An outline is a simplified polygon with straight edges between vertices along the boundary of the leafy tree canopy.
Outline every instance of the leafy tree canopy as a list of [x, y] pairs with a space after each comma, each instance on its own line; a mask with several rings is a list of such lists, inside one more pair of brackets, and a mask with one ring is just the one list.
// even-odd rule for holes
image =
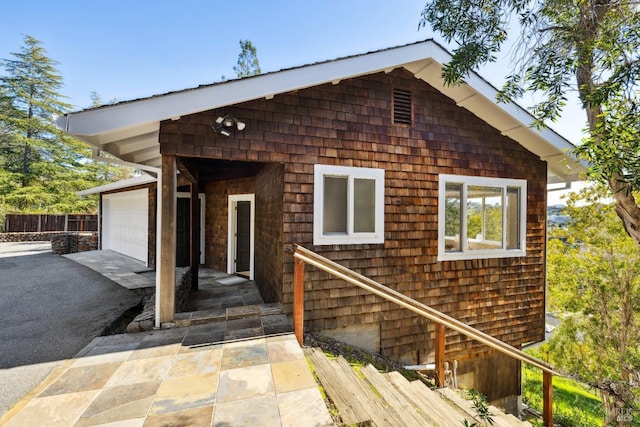
[[[599, 390], [604, 404], [606, 415], [605, 425], [614, 425], [618, 415], [630, 410], [637, 411], [640, 383], [640, 248], [626, 233], [617, 217], [613, 206], [597, 202], [605, 193], [602, 189], [596, 190], [586, 190], [581, 196], [573, 196], [568, 203], [568, 212], [571, 218], [568, 230], [554, 230], [548, 249], [548, 297], [550, 309], [558, 313], [562, 321], [561, 326], [555, 331], [549, 346], [550, 355], [554, 364]], [[580, 200], [588, 202], [584, 207], [579, 205]]]
[[526, 92], [536, 93], [541, 101], [532, 108], [537, 127], [558, 118], [567, 101], [569, 92], [576, 90], [586, 114], [588, 137], [576, 152], [591, 163], [591, 177], [609, 186], [616, 200], [616, 212], [623, 221], [626, 231], [640, 243], [640, 211], [633, 192], [640, 190], [640, 105], [637, 92], [640, 73], [640, 10], [637, 3], [620, 0], [485, 0], [430, 0], [423, 11], [420, 26], [430, 25], [449, 42], [457, 46], [449, 63], [445, 64], [443, 74], [447, 84], [460, 83], [473, 70], [486, 63], [495, 61], [511, 30], [519, 34], [514, 46], [512, 66], [498, 100], [518, 99]]

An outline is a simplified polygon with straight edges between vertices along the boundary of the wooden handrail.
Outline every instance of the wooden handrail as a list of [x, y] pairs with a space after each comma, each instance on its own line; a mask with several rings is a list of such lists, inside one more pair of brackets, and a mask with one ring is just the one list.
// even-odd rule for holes
[[[295, 245], [294, 260], [294, 333], [302, 346], [304, 311], [304, 263], [309, 264], [334, 276], [370, 292], [448, 328], [452, 329], [515, 359], [529, 364], [543, 371], [543, 421], [545, 425], [552, 426], [552, 375], [559, 375], [552, 366], [500, 340], [474, 328], [426, 305], [412, 299], [377, 282], [313, 252], [299, 245]], [[443, 371], [444, 354], [436, 353], [436, 372]], [[435, 345], [442, 348], [441, 353], [444, 353], [444, 331], [438, 334], [442, 337], [441, 345]]]

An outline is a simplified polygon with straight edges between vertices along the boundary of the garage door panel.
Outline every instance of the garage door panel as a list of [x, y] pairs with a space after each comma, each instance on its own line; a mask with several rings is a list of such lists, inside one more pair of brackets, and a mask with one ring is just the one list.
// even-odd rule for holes
[[146, 263], [148, 252], [148, 189], [141, 189], [132, 191], [103, 195], [103, 233], [102, 248], [119, 252]]

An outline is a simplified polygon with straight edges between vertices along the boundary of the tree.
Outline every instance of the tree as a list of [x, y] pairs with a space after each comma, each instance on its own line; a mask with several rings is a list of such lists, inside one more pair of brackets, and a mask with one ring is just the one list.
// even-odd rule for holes
[[241, 51], [238, 57], [237, 65], [233, 67], [237, 77], [239, 78], [261, 74], [259, 62], [257, 55], [257, 51], [250, 40], [239, 40]]
[[0, 119], [10, 128], [14, 130], [4, 148], [6, 166], [9, 171], [20, 174], [21, 186], [26, 187], [40, 176], [48, 158], [64, 157], [66, 151], [60, 143], [60, 134], [51, 121], [51, 116], [61, 114], [71, 106], [62, 101], [62, 96], [56, 91], [62, 87], [62, 78], [54, 67], [58, 64], [46, 56], [46, 52], [37, 39], [25, 35], [24, 44], [19, 52], [11, 54], [16, 58], [1, 61], [8, 75], [0, 78], [0, 86], [10, 104], [7, 111], [3, 111]]
[[5, 76], [0, 76], [0, 163], [2, 167], [0, 175], [0, 210], [19, 212], [82, 212], [95, 211], [97, 204], [96, 198], [81, 199], [76, 195], [77, 191], [101, 184], [120, 174], [112, 167], [108, 168], [91, 161], [89, 147], [84, 143], [63, 133], [54, 124], [54, 117], [62, 114], [70, 108], [59, 91], [64, 81], [56, 68], [57, 62], [49, 58], [40, 41], [27, 35], [19, 52], [12, 54], [13, 58], [0, 61], [6, 72]]
[[90, 96], [91, 102], [90, 108], [94, 108], [99, 107], [106, 105], [112, 105], [118, 103], [119, 101], [117, 98], [113, 98], [105, 102], [102, 97], [97, 91], [94, 90], [90, 92]]
[[576, 153], [591, 163], [590, 176], [609, 186], [616, 203], [616, 211], [628, 234], [640, 244], [640, 209], [633, 194], [640, 189], [640, 104], [637, 91], [640, 73], [640, 10], [636, 2], [617, 0], [543, 0], [539, 1], [505, 0], [430, 0], [422, 12], [420, 27], [429, 24], [449, 42], [457, 45], [450, 62], [444, 66], [443, 73], [446, 84], [458, 84], [473, 70], [496, 59], [496, 55], [505, 44], [510, 25], [519, 27], [520, 33], [515, 45], [513, 66], [498, 97], [501, 101], [520, 98], [526, 92], [536, 93], [540, 100], [532, 109], [538, 127], [558, 118], [567, 101], [569, 91], [576, 91], [586, 114], [588, 136]]
[[637, 410], [640, 385], [640, 248], [626, 233], [617, 217], [613, 206], [595, 202], [596, 198], [602, 196], [602, 192], [587, 193], [590, 203], [583, 207], [576, 206], [580, 196], [575, 196], [569, 200], [568, 210], [571, 218], [567, 231], [556, 231], [562, 237], [549, 245], [549, 271], [548, 282], [550, 298], [555, 300], [553, 308], [561, 314], [562, 324], [554, 333], [549, 346], [549, 354], [554, 364], [600, 391], [606, 414], [605, 425], [615, 425], [618, 418]]

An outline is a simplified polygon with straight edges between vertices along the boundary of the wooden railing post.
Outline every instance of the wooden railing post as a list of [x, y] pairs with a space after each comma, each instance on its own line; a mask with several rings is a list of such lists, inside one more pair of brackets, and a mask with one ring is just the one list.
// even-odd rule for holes
[[445, 387], [445, 351], [446, 333], [446, 329], [444, 325], [440, 323], [436, 323], [435, 328], [435, 357], [436, 373], [437, 383], [438, 387]]
[[304, 321], [304, 261], [296, 258], [294, 261], [294, 278], [293, 313], [294, 333], [298, 342], [302, 347], [303, 343]]
[[294, 331], [297, 339], [302, 345], [303, 337], [304, 305], [304, 263], [308, 264], [380, 297], [414, 312], [435, 323], [435, 360], [437, 380], [437, 385], [441, 387], [445, 386], [445, 355], [446, 331], [447, 327], [494, 349], [510, 357], [542, 370], [543, 374], [543, 424], [549, 427], [553, 426], [552, 405], [552, 375], [562, 375], [554, 371], [553, 367], [517, 349], [512, 346], [426, 305], [414, 300], [375, 281], [359, 274], [300, 246], [296, 246], [294, 269]]
[[552, 402], [552, 373], [543, 370], [543, 424], [548, 427], [553, 427]]

